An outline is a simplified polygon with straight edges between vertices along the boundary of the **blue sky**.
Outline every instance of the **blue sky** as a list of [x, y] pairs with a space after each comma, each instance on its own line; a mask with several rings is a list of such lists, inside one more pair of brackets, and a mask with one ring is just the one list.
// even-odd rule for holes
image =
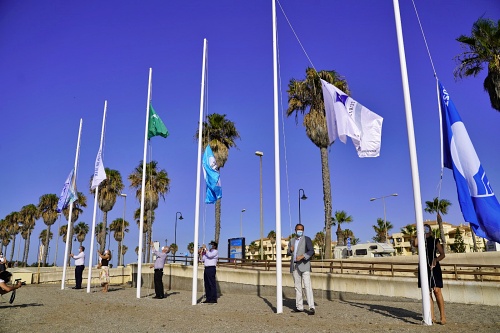
[[[208, 113], [221, 113], [234, 122], [241, 136], [221, 173], [223, 189], [222, 209], [221, 252], [226, 255], [227, 239], [240, 236], [240, 219], [247, 242], [260, 237], [259, 200], [259, 159], [253, 152], [263, 150], [264, 235], [275, 228], [272, 38], [271, 1], [92, 1], [78, 2], [56, 1], [1, 1], [0, 6], [0, 129], [1, 218], [29, 203], [37, 204], [40, 196], [47, 193], [59, 194], [69, 171], [73, 166], [80, 117], [83, 123], [77, 185], [88, 197], [89, 205], [79, 220], [91, 224], [93, 203], [88, 187], [99, 145], [104, 100], [109, 101], [104, 148], [104, 166], [121, 172], [126, 185], [127, 200], [126, 219], [131, 222], [130, 233], [124, 238], [129, 250], [125, 257], [126, 262], [136, 262], [134, 249], [138, 242], [138, 229], [131, 215], [140, 205], [126, 179], [142, 158], [149, 67], [153, 67], [153, 104], [170, 132], [169, 138], [152, 138], [153, 157], [172, 179], [170, 191], [156, 212], [153, 234], [155, 240], [173, 242], [176, 212], [182, 212], [185, 219], [177, 223], [177, 242], [181, 253], [194, 237], [197, 144], [194, 138], [199, 117], [200, 91], [203, 39], [208, 38]], [[400, 195], [386, 199], [387, 218], [397, 230], [415, 220], [407, 131], [392, 1], [296, 1], [282, 1], [282, 7], [313, 64], [309, 62], [278, 6], [280, 98], [286, 110], [286, 87], [291, 78], [302, 79], [308, 66], [321, 70], [335, 69], [347, 79], [354, 99], [384, 117], [381, 157], [359, 159], [351, 142], [332, 144], [329, 153], [333, 210], [344, 210], [355, 219], [349, 227], [363, 243], [374, 236], [372, 226], [383, 213], [383, 202], [368, 199], [395, 193]], [[415, 1], [417, 7], [437, 73], [458, 109], [493, 188], [500, 189], [500, 156], [495, 148], [500, 139], [498, 128], [500, 114], [491, 108], [487, 94], [482, 87], [486, 73], [456, 82], [452, 74], [457, 63], [452, 59], [462, 51], [455, 37], [470, 33], [472, 25], [480, 16], [497, 20], [500, 16], [500, 5], [497, 0]], [[439, 123], [434, 75], [411, 1], [400, 2], [423, 202], [436, 197], [440, 173]], [[298, 192], [302, 187], [309, 198], [301, 204], [302, 220], [310, 237], [322, 229], [324, 221], [320, 152], [305, 135], [301, 117], [291, 117], [280, 123], [281, 179], [282, 234], [287, 237], [298, 220]], [[454, 224], [463, 223], [451, 170], [445, 170], [441, 196], [453, 202], [444, 220]], [[214, 205], [200, 207], [200, 241], [213, 239]], [[107, 221], [123, 216], [123, 200], [119, 197]], [[36, 244], [38, 235], [46, 226], [38, 220], [32, 238], [32, 244]], [[58, 265], [62, 263], [63, 245], [59, 237]], [[51, 240], [49, 261], [53, 261], [56, 242]], [[31, 247], [29, 263], [36, 260], [36, 247]], [[111, 248], [116, 254], [117, 244], [112, 239]], [[424, 212], [424, 220], [435, 218]], [[84, 245], [90, 246], [88, 235]]]

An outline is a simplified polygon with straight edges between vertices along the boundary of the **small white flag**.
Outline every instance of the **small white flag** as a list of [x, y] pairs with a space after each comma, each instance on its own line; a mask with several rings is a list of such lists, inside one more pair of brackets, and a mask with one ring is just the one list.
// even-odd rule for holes
[[102, 160], [102, 149], [100, 148], [97, 155], [95, 163], [95, 167], [94, 174], [92, 182], [91, 189], [94, 190], [102, 181], [106, 179], [106, 175]]
[[351, 137], [359, 157], [376, 157], [380, 155], [381, 139], [381, 135], [383, 118], [368, 109], [350, 97], [333, 85], [321, 79], [324, 100], [327, 126], [330, 144], [338, 138], [344, 143], [346, 143], [346, 136]]

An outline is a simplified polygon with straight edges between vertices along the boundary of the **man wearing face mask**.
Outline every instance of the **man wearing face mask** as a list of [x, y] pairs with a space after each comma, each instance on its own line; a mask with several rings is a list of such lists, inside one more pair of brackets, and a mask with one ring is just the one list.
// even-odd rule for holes
[[201, 260], [204, 264], [205, 268], [204, 273], [204, 280], [206, 300], [202, 303], [217, 303], [217, 298], [216, 275], [216, 267], [218, 259], [218, 242], [213, 241], [208, 244], [212, 247], [208, 251], [204, 243], [202, 247], [199, 252]]
[[310, 260], [314, 255], [314, 248], [311, 239], [304, 235], [304, 226], [300, 223], [295, 226], [296, 237], [290, 239], [287, 253], [291, 258], [290, 271], [293, 277], [296, 294], [296, 306], [291, 312], [304, 312], [303, 300], [302, 281], [306, 292], [307, 301], [309, 308], [309, 315], [315, 315], [315, 308], [310, 276], [311, 268]]
[[[443, 247], [440, 242], [439, 238], [434, 238], [432, 234], [432, 230], [429, 224], [424, 224], [426, 254], [427, 270], [430, 292], [432, 322], [436, 322], [434, 314], [434, 304], [432, 296], [433, 292], [440, 312], [441, 320], [437, 323], [444, 325], [446, 322], [446, 318], [444, 308], [444, 299], [441, 290], [443, 287], [442, 271], [439, 262], [440, 261], [445, 258], [445, 255]], [[420, 268], [419, 266], [418, 281], [418, 287], [421, 288], [420, 277]], [[416, 237], [414, 240], [414, 246], [417, 248], [418, 242]], [[438, 251], [440, 255], [436, 257]]]

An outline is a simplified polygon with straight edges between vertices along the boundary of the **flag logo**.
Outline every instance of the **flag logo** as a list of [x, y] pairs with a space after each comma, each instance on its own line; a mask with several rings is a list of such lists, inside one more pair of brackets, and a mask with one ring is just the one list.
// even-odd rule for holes
[[496, 242], [500, 242], [500, 205], [495, 196], [493, 190], [479, 159], [463, 122], [447, 92], [439, 81], [439, 86], [442, 123], [443, 141], [443, 166], [452, 169], [457, 188], [459, 202], [462, 212], [465, 221], [470, 223], [476, 235]]

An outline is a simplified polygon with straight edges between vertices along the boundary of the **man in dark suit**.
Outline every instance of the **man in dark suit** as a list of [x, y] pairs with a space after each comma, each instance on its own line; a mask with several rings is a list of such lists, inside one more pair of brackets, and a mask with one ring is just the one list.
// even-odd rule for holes
[[304, 235], [304, 226], [301, 224], [297, 224], [295, 228], [296, 236], [295, 238], [291, 238], [289, 244], [287, 254], [291, 257], [290, 272], [292, 273], [293, 277], [296, 294], [296, 306], [291, 312], [303, 312], [304, 310], [303, 304], [302, 283], [303, 281], [306, 293], [307, 301], [309, 308], [309, 315], [315, 315], [315, 310], [314, 301], [310, 275], [311, 269], [311, 265], [310, 261], [314, 254], [314, 248], [311, 239]]

